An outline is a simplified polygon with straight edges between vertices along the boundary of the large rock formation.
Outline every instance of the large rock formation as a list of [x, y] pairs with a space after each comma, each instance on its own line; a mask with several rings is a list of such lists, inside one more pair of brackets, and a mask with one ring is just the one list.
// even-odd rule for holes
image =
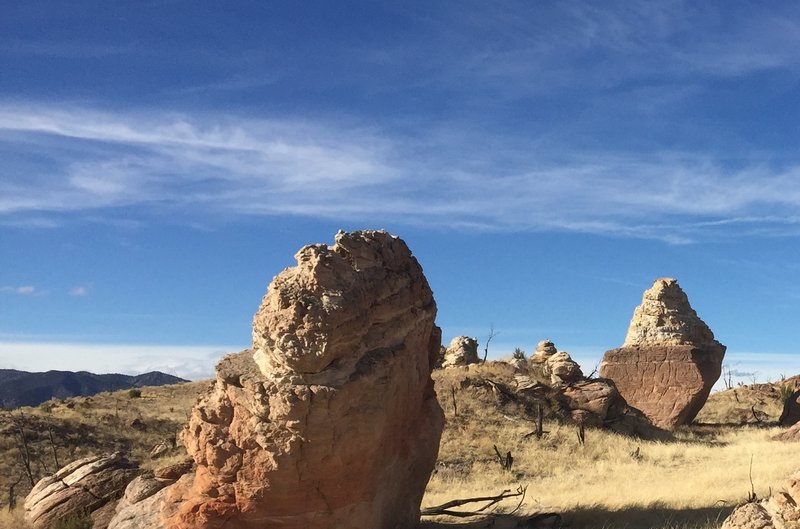
[[25, 517], [34, 529], [48, 529], [56, 526], [58, 522], [71, 516], [80, 516], [92, 513], [95, 528], [105, 527], [108, 519], [102, 509], [107, 505], [113, 505], [122, 494], [126, 487], [138, 474], [138, 467], [118, 453], [107, 456], [95, 456], [77, 460], [65, 466], [52, 475], [41, 479], [33, 488], [24, 501]]
[[478, 363], [479, 359], [478, 354], [478, 341], [474, 338], [463, 336], [458, 336], [453, 338], [444, 353], [443, 360], [441, 366], [444, 368], [455, 366], [463, 366]]
[[662, 278], [655, 281], [653, 287], [644, 293], [642, 304], [635, 309], [623, 347], [606, 352], [600, 368], [600, 376], [612, 379], [627, 402], [642, 411], [658, 426], [669, 429], [691, 422], [701, 409], [720, 374], [725, 347], [715, 340], [712, 332], [691, 307], [687, 297], [674, 278]]
[[218, 364], [215, 384], [194, 409], [182, 439], [198, 468], [175, 483], [121, 511], [109, 527], [167, 527], [171, 529], [216, 529], [223, 526], [244, 529], [279, 527], [289, 529], [396, 529], [417, 527], [422, 496], [436, 459], [444, 419], [429, 376], [440, 350], [441, 333], [434, 323], [436, 309], [432, 294], [420, 267], [403, 241], [380, 230], [337, 234], [335, 246], [307, 245], [296, 254], [298, 266], [285, 270], [272, 281], [253, 322], [253, 349], [226, 357]]
[[720, 529], [800, 529], [800, 476], [800, 472], [793, 475], [786, 483], [785, 489], [774, 493], [769, 497], [759, 502], [750, 502], [737, 507], [723, 523]]

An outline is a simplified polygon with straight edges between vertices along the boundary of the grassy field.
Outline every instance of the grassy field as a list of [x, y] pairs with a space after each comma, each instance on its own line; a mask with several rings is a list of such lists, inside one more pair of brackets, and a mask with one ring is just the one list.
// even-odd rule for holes
[[[751, 416], [751, 406], [768, 411], [775, 420], [780, 413], [780, 392], [765, 385], [752, 391], [740, 387], [736, 398], [729, 391], [712, 395], [705, 410], [706, 424], [681, 428], [669, 441], [650, 441], [631, 438], [598, 429], [586, 429], [584, 444], [580, 443], [576, 426], [547, 420], [541, 440], [529, 434], [534, 431], [534, 422], [512, 406], [492, 406], [492, 397], [472, 388], [444, 389], [458, 387], [459, 372], [436, 372], [437, 386], [447, 419], [436, 470], [429, 484], [422, 506], [439, 505], [453, 499], [493, 495], [503, 491], [526, 487], [526, 496], [515, 517], [493, 521], [493, 527], [513, 526], [521, 520], [536, 513], [555, 512], [562, 516], [564, 523], [583, 528], [716, 528], [736, 504], [745, 500], [752, 490], [761, 498], [780, 485], [790, 472], [800, 467], [796, 444], [776, 442], [769, 438], [781, 429], [766, 422], [739, 425], [742, 407]], [[444, 527], [464, 523], [449, 516], [432, 519], [424, 528]], [[504, 371], [488, 366], [471, 369], [474, 375], [500, 378]], [[494, 446], [504, 455], [510, 451], [514, 460], [510, 470], [502, 468]], [[516, 509], [519, 498], [511, 498], [499, 504], [498, 512]], [[488, 527], [489, 522], [471, 521], [466, 527]]]
[[[618, 528], [709, 529], [719, 527], [721, 520], [753, 491], [761, 498], [780, 485], [786, 477], [800, 466], [796, 445], [769, 440], [779, 429], [771, 424], [780, 412], [780, 390], [774, 387], [741, 388], [713, 394], [699, 418], [703, 424], [682, 428], [669, 441], [652, 441], [629, 438], [598, 429], [586, 429], [584, 443], [579, 442], [576, 426], [549, 420], [544, 425], [545, 434], [541, 439], [531, 434], [535, 427], [530, 417], [512, 403], [499, 404], [490, 389], [477, 386], [463, 386], [464, 370], [455, 369], [435, 372], [436, 387], [447, 419], [438, 462], [423, 501], [423, 507], [438, 505], [454, 499], [494, 495], [504, 490], [526, 489], [525, 499], [513, 515], [469, 518], [424, 517], [423, 529], [523, 527], [527, 517], [543, 512], [557, 512], [569, 526], [579, 528]], [[123, 450], [148, 469], [185, 456], [180, 444], [156, 460], [148, 455], [153, 445], [173, 438], [208, 381], [155, 388], [144, 388], [139, 398], [126, 391], [46, 403], [38, 407], [0, 413], [0, 528], [23, 528], [20, 509], [6, 510], [8, 484], [26, 473], [20, 462], [18, 424], [21, 416], [37, 479], [55, 468], [49, 431], [53, 434], [60, 465], [90, 454]], [[491, 364], [471, 368], [469, 374], [511, 384], [507, 367]], [[493, 506], [495, 516], [508, 513], [518, 507], [519, 498], [510, 498]], [[502, 469], [494, 447], [503, 454], [512, 453], [511, 469]], [[20, 505], [31, 484], [25, 478], [15, 488]], [[481, 504], [462, 507], [475, 509]]]

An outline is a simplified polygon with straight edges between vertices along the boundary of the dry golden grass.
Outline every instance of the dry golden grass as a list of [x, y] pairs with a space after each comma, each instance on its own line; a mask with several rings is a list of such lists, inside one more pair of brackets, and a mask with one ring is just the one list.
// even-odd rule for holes
[[[35, 481], [53, 472], [56, 468], [48, 427], [52, 430], [59, 466], [89, 455], [122, 451], [145, 468], [151, 468], [185, 456], [185, 451], [180, 443], [163, 458], [152, 460], [149, 455], [151, 448], [162, 440], [173, 439], [186, 422], [188, 415], [198, 396], [207, 387], [208, 381], [165, 386], [141, 388], [141, 398], [132, 398], [127, 390], [101, 393], [90, 397], [78, 397], [62, 401], [52, 400], [35, 407], [25, 407], [10, 411], [0, 411], [0, 506], [8, 504], [8, 486], [25, 473], [20, 456], [19, 437], [13, 421], [21, 419], [31, 454], [32, 470]], [[30, 481], [25, 477], [16, 488], [16, 494], [21, 501], [30, 489]]]
[[[574, 528], [716, 529], [732, 507], [750, 493], [750, 461], [752, 456], [752, 481], [756, 494], [764, 497], [800, 465], [796, 455], [798, 445], [769, 440], [779, 429], [735, 424], [740, 421], [740, 408], [752, 400], [766, 414], [775, 414], [771, 391], [764, 388], [737, 388], [737, 396], [722, 391], [711, 398], [702, 416], [708, 424], [680, 430], [670, 442], [644, 441], [594, 429], [587, 429], [584, 446], [579, 443], [576, 426], [549, 420], [545, 422], [545, 437], [525, 436], [534, 430], [534, 424], [513, 401], [499, 406], [491, 388], [463, 385], [465, 371], [456, 369], [435, 372], [436, 387], [447, 418], [436, 469], [423, 501], [423, 506], [437, 505], [456, 498], [490, 495], [522, 485], [528, 488], [525, 501], [515, 516], [491, 519], [427, 518], [422, 528], [485, 528], [515, 527], [524, 517], [540, 512], [557, 512]], [[185, 424], [189, 411], [208, 382], [143, 389], [141, 398], [131, 398], [126, 390], [17, 410], [28, 422], [37, 478], [54, 469], [45, 424], [51, 424], [55, 434], [61, 464], [92, 454], [123, 450], [147, 469], [178, 461], [186, 456], [180, 445], [162, 458], [151, 460], [148, 453], [154, 444], [173, 435]], [[11, 412], [0, 412], [0, 505], [6, 504], [7, 483], [22, 471], [10, 420]], [[511, 384], [513, 370], [499, 362], [474, 367], [469, 373]], [[0, 529], [24, 528], [20, 507], [11, 512], [0, 507]], [[500, 468], [494, 446], [504, 454], [510, 451], [515, 459], [510, 472]], [[509, 512], [517, 506], [517, 500], [509, 499], [500, 504], [498, 512]], [[29, 487], [22, 483], [16, 489], [20, 505]], [[142, 426], [131, 426], [136, 419]]]
[[[550, 511], [559, 513], [574, 527], [597, 528], [625, 527], [716, 528], [734, 505], [744, 500], [751, 489], [750, 462], [752, 457], [752, 481], [756, 494], [761, 498], [780, 485], [790, 472], [800, 466], [796, 445], [770, 440], [779, 428], [708, 425], [680, 429], [671, 441], [644, 441], [597, 429], [587, 429], [584, 446], [579, 443], [576, 426], [547, 420], [543, 439], [528, 435], [535, 429], [531, 421], [513, 414], [511, 409], [498, 410], [484, 396], [470, 388], [455, 390], [458, 416], [454, 416], [452, 387], [457, 386], [458, 370], [436, 374], [437, 387], [447, 418], [437, 469], [430, 482], [423, 502], [424, 506], [438, 505], [452, 499], [491, 495], [521, 485], [527, 487], [526, 501], [519, 512], [524, 515]], [[515, 459], [510, 472], [501, 468], [494, 446], [503, 454], [510, 451]], [[503, 377], [504, 371], [488, 365], [485, 373], [479, 368], [472, 371], [488, 377]], [[517, 504], [515, 499], [504, 500], [500, 510], [512, 510]]]
[[23, 515], [23, 508], [20, 506], [15, 509], [10, 511], [6, 508], [0, 509], [0, 529], [27, 529], [29, 526], [25, 523]]

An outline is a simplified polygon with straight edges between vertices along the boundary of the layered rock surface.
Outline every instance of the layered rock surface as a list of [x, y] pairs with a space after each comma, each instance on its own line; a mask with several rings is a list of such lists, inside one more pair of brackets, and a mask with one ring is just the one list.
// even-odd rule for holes
[[458, 336], [453, 338], [444, 353], [442, 364], [443, 368], [458, 366], [463, 366], [478, 363], [479, 359], [478, 354], [478, 343], [476, 339], [466, 336]]
[[644, 292], [642, 303], [635, 309], [623, 347], [606, 352], [600, 368], [600, 376], [612, 379], [627, 402], [642, 411], [659, 427], [670, 429], [691, 422], [705, 403], [713, 385], [720, 376], [725, 347], [715, 340], [712, 332], [691, 307], [687, 297], [674, 278], [656, 279], [652, 288]]
[[531, 356], [529, 361], [535, 363], [542, 363], [547, 361], [550, 357], [558, 352], [554, 343], [550, 340], [543, 340], [538, 343], [534, 352]]
[[307, 245], [296, 254], [298, 266], [285, 270], [273, 280], [253, 321], [253, 349], [226, 357], [218, 364], [215, 384], [194, 409], [182, 439], [198, 468], [172, 485], [118, 513], [110, 528], [122, 529], [140, 512], [139, 527], [259, 529], [269, 527], [304, 529], [350, 528], [393, 529], [417, 527], [422, 496], [436, 459], [444, 419], [429, 376], [440, 351], [441, 333], [434, 323], [436, 308], [430, 289], [420, 267], [403, 241], [384, 232], [337, 233], [335, 246]]
[[109, 521], [102, 509], [109, 504], [113, 505], [122, 494], [126, 487], [138, 474], [138, 467], [118, 453], [106, 456], [95, 456], [77, 460], [65, 466], [53, 475], [41, 479], [33, 488], [24, 501], [25, 517], [34, 529], [48, 529], [56, 526], [58, 522], [68, 517], [92, 513], [95, 528], [101, 529]]

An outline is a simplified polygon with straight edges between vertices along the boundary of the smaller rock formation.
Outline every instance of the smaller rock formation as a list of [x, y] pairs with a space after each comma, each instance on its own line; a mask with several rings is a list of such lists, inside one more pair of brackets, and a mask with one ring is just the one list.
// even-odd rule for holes
[[733, 512], [722, 524], [721, 529], [795, 529], [800, 528], [800, 471], [791, 477], [786, 484], [785, 490], [773, 494], [763, 501], [747, 503], [736, 508]]
[[800, 390], [797, 390], [790, 395], [785, 401], [782, 413], [779, 419], [779, 424], [786, 426], [790, 426], [800, 422]]
[[583, 373], [578, 363], [573, 360], [568, 352], [559, 352], [550, 356], [545, 362], [546, 370], [550, 375], [552, 384], [568, 384], [579, 380], [583, 378]]
[[465, 366], [471, 364], [479, 363], [478, 350], [478, 341], [474, 338], [463, 336], [456, 336], [450, 343], [445, 352], [442, 367], [444, 368], [456, 366]]
[[48, 529], [55, 526], [57, 522], [67, 517], [92, 513], [95, 529], [105, 528], [109, 517], [105, 507], [109, 504], [113, 505], [122, 494], [126, 487], [136, 476], [139, 472], [137, 465], [129, 461], [118, 452], [108, 456], [97, 456], [81, 459], [68, 464], [53, 475], [41, 479], [33, 488], [24, 501], [25, 517], [34, 529]]
[[797, 422], [786, 430], [774, 436], [773, 435], [773, 439], [779, 441], [800, 441], [800, 422]]
[[556, 347], [552, 341], [548, 340], [543, 340], [538, 343], [536, 348], [529, 361], [533, 363], [544, 363], [553, 355], [557, 353]]
[[647, 415], [656, 426], [668, 429], [691, 422], [705, 403], [713, 385], [720, 376], [725, 347], [715, 340], [712, 332], [691, 307], [687, 297], [674, 278], [662, 278], [656, 280], [652, 288], [644, 292], [642, 303], [635, 309], [623, 347], [606, 352], [600, 368], [600, 377], [612, 379], [627, 402]]

